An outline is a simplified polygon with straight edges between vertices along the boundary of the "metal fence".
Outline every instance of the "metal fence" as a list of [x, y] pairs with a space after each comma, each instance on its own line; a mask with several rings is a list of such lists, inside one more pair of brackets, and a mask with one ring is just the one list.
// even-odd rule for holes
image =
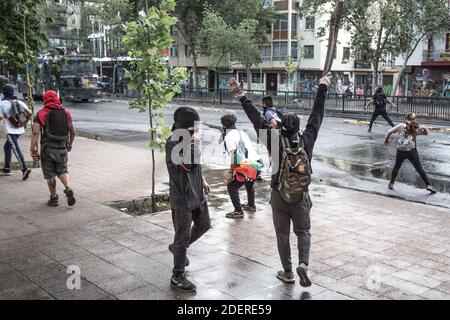
[[[390, 113], [396, 115], [404, 115], [410, 112], [414, 112], [419, 116], [425, 118], [444, 120], [450, 120], [450, 97], [416, 97], [397, 96], [388, 98], [397, 106], [388, 108]], [[314, 102], [315, 93], [283, 92], [276, 92], [257, 90], [246, 91], [246, 96], [259, 104], [263, 95], [271, 95], [276, 106], [283, 109], [299, 110], [306, 109], [311, 109]], [[365, 107], [371, 100], [371, 96], [340, 94], [328, 94], [325, 106], [326, 111], [344, 113], [369, 113], [374, 109], [372, 107], [366, 110]], [[228, 89], [197, 89], [195, 90], [184, 90], [174, 98], [175, 100], [182, 101], [191, 101], [214, 104], [237, 104], [237, 102], [229, 92]]]

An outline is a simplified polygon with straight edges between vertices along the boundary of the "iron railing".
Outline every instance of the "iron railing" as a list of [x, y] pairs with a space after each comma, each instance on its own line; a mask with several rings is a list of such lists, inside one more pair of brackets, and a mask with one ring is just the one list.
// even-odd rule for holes
[[[397, 96], [388, 98], [395, 104], [395, 107], [389, 107], [389, 113], [396, 115], [404, 115], [410, 112], [416, 113], [418, 117], [443, 120], [450, 120], [450, 97], [426, 97]], [[262, 90], [248, 90], [245, 95], [259, 104], [263, 95], [271, 95], [275, 105], [282, 109], [300, 110], [311, 109], [315, 98], [315, 93], [283, 92], [274, 92]], [[328, 94], [325, 106], [326, 111], [342, 113], [372, 113], [373, 107], [366, 109], [367, 104], [372, 100], [371, 96], [344, 94], [332, 94]], [[193, 90], [184, 90], [179, 94], [175, 96], [175, 100], [187, 102], [188, 101], [213, 104], [236, 104], [238, 103], [229, 92], [229, 89], [197, 89]]]

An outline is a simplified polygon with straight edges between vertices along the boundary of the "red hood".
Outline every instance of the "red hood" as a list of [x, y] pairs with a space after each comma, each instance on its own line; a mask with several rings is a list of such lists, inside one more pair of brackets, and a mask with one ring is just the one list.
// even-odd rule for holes
[[64, 106], [62, 106], [59, 98], [57, 93], [56, 92], [52, 90], [48, 90], [48, 91], [44, 93], [43, 97], [44, 101], [44, 107], [49, 108], [60, 109]]

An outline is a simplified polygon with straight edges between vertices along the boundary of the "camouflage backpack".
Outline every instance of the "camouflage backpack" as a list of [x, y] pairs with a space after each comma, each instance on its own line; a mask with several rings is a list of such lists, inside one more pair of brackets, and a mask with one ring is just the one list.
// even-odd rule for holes
[[311, 169], [309, 159], [304, 147], [303, 138], [299, 135], [299, 146], [294, 148], [290, 147], [289, 140], [282, 136], [282, 145], [283, 147], [280, 170], [278, 191], [279, 190], [282, 198], [289, 203], [294, 203], [303, 201], [308, 191], [308, 187], [311, 182]]

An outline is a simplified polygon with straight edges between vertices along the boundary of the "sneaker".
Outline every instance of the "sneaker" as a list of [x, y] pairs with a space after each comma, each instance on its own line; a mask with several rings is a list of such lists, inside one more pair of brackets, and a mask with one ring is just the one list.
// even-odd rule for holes
[[196, 286], [186, 278], [186, 276], [184, 273], [178, 276], [172, 276], [170, 285], [172, 289], [185, 293], [189, 293], [197, 291], [196, 290]]
[[428, 185], [426, 189], [426, 190], [430, 191], [431, 194], [436, 194], [437, 192], [436, 188], [435, 190], [431, 185]]
[[370, 127], [368, 130], [368, 133], [372, 133], [372, 129]]
[[389, 183], [388, 188], [391, 190], [395, 189], [394, 188], [394, 183]]
[[309, 287], [311, 286], [311, 282], [308, 276], [308, 270], [305, 264], [303, 263], [302, 263], [297, 267], [296, 271], [300, 278], [300, 285], [303, 287]]
[[31, 172], [31, 170], [27, 168], [24, 172], [23, 170], [23, 176], [22, 180], [24, 181], [28, 179]]
[[58, 206], [59, 204], [59, 198], [57, 194], [55, 197], [50, 196], [50, 198], [48, 202], [47, 203], [48, 206]]
[[295, 279], [294, 274], [293, 272], [278, 271], [276, 275], [277, 278], [282, 281], [286, 283], [295, 283]]
[[10, 169], [6, 168], [2, 168], [1, 170], [0, 168], [0, 172], [4, 175], [10, 175]]
[[[170, 244], [168, 247], [169, 251], [173, 254], [174, 253], [173, 250], [173, 244]], [[189, 266], [190, 262], [188, 258], [186, 257], [185, 267]]]
[[244, 210], [251, 212], [256, 212], [256, 206], [250, 206], [247, 204], [246, 204], [242, 206], [243, 210]]
[[75, 204], [76, 200], [74, 196], [74, 193], [72, 189], [68, 187], [64, 190], [64, 192], [67, 198], [67, 202], [69, 206], [73, 206]]
[[226, 214], [226, 218], [243, 218], [244, 216], [244, 212], [242, 211], [235, 211], [237, 210], [234, 211]]

